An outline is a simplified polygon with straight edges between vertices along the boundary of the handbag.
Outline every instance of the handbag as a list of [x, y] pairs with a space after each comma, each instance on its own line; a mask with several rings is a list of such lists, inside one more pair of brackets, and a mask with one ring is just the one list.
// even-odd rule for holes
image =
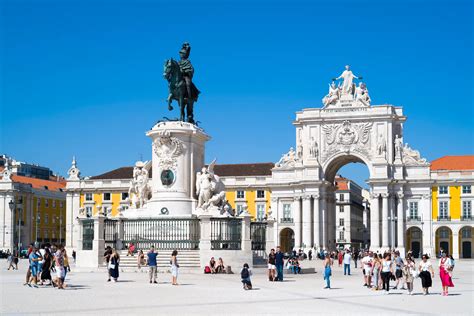
[[109, 264], [108, 268], [111, 269], [115, 269], [115, 264], [109, 263]]

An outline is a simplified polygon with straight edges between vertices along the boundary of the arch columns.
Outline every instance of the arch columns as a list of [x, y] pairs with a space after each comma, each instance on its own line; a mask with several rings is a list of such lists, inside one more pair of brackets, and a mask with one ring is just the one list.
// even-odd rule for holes
[[381, 193], [382, 201], [382, 248], [385, 250], [389, 248], [389, 226], [388, 211], [389, 213], [388, 206], [389, 208], [388, 202], [389, 194], [387, 193], [383, 193], [382, 195]]
[[404, 257], [405, 254], [405, 218], [406, 220], [405, 211], [406, 211], [405, 207], [405, 203], [404, 194], [400, 192], [397, 196], [397, 201], [396, 208], [398, 221], [397, 219], [397, 248]]
[[294, 197], [293, 205], [294, 213], [294, 223], [295, 231], [294, 229], [295, 237], [295, 246], [294, 244], [295, 249], [297, 249], [301, 248], [301, 244], [302, 240], [301, 237], [302, 233], [301, 226], [301, 199], [298, 195], [297, 197]]
[[303, 195], [302, 210], [302, 242], [305, 248], [310, 248], [312, 245], [312, 225], [311, 219], [312, 215], [311, 200], [311, 196], [309, 195], [305, 195], [304, 197]]
[[380, 219], [379, 198], [379, 194], [371, 194], [370, 206], [370, 222], [371, 220], [370, 229], [370, 248], [373, 252], [380, 248]]
[[320, 195], [318, 194], [312, 197], [314, 202], [313, 205], [313, 244], [315, 248], [321, 247], [320, 230]]

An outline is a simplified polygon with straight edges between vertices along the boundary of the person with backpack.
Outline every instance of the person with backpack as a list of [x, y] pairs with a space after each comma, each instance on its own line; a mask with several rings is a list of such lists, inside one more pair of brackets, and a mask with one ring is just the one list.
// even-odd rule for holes
[[243, 284], [244, 291], [245, 290], [250, 290], [252, 289], [252, 285], [250, 277], [252, 274], [248, 264], [246, 263], [245, 263], [241, 271], [241, 281]]

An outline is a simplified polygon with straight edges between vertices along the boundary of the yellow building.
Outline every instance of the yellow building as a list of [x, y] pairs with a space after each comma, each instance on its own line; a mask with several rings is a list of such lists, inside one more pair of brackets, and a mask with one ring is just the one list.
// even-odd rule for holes
[[474, 242], [473, 238], [474, 228], [474, 218], [472, 213], [472, 209], [474, 202], [474, 156], [445, 156], [431, 162], [431, 176], [433, 180], [432, 193], [432, 208], [433, 230], [436, 254], [442, 249], [457, 258], [472, 258], [472, 254], [474, 250]]
[[66, 207], [65, 203], [66, 195], [65, 191], [66, 181], [62, 178], [54, 176], [45, 175], [46, 179], [35, 178], [31, 175], [27, 176], [15, 170], [21, 170], [19, 166], [21, 163], [11, 160], [8, 165], [0, 167], [0, 171], [2, 171], [2, 177], [0, 181], [0, 218], [2, 229], [0, 237], [1, 239], [1, 249], [7, 249], [18, 248], [25, 249], [29, 244], [34, 242], [45, 243], [64, 243], [66, 235], [66, 220], [65, 216], [66, 212]]

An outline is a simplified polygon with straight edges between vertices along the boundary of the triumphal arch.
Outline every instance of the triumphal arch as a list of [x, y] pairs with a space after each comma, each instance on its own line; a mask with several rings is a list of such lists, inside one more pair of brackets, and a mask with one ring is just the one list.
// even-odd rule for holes
[[337, 242], [336, 234], [335, 179], [337, 171], [346, 164], [356, 162], [365, 164], [369, 171], [370, 177], [367, 181], [370, 191], [369, 203], [370, 207], [364, 224], [370, 235], [370, 248], [376, 251], [383, 251], [390, 248], [397, 248], [404, 253], [407, 224], [407, 213], [410, 201], [416, 201], [422, 218], [423, 243], [422, 248], [423, 253], [431, 253], [431, 204], [429, 163], [405, 142], [403, 129], [406, 118], [402, 107], [391, 105], [373, 105], [366, 85], [346, 65], [346, 70], [330, 84], [328, 93], [322, 100], [323, 105], [319, 108], [306, 108], [296, 113], [294, 124], [296, 131], [296, 146], [283, 155], [273, 170], [271, 183], [272, 191], [271, 211], [279, 215], [274, 218], [281, 218], [284, 212], [292, 212], [292, 221], [279, 221], [276, 225], [274, 240], [280, 240], [280, 234], [293, 230], [295, 248], [318, 248], [335, 249]]

